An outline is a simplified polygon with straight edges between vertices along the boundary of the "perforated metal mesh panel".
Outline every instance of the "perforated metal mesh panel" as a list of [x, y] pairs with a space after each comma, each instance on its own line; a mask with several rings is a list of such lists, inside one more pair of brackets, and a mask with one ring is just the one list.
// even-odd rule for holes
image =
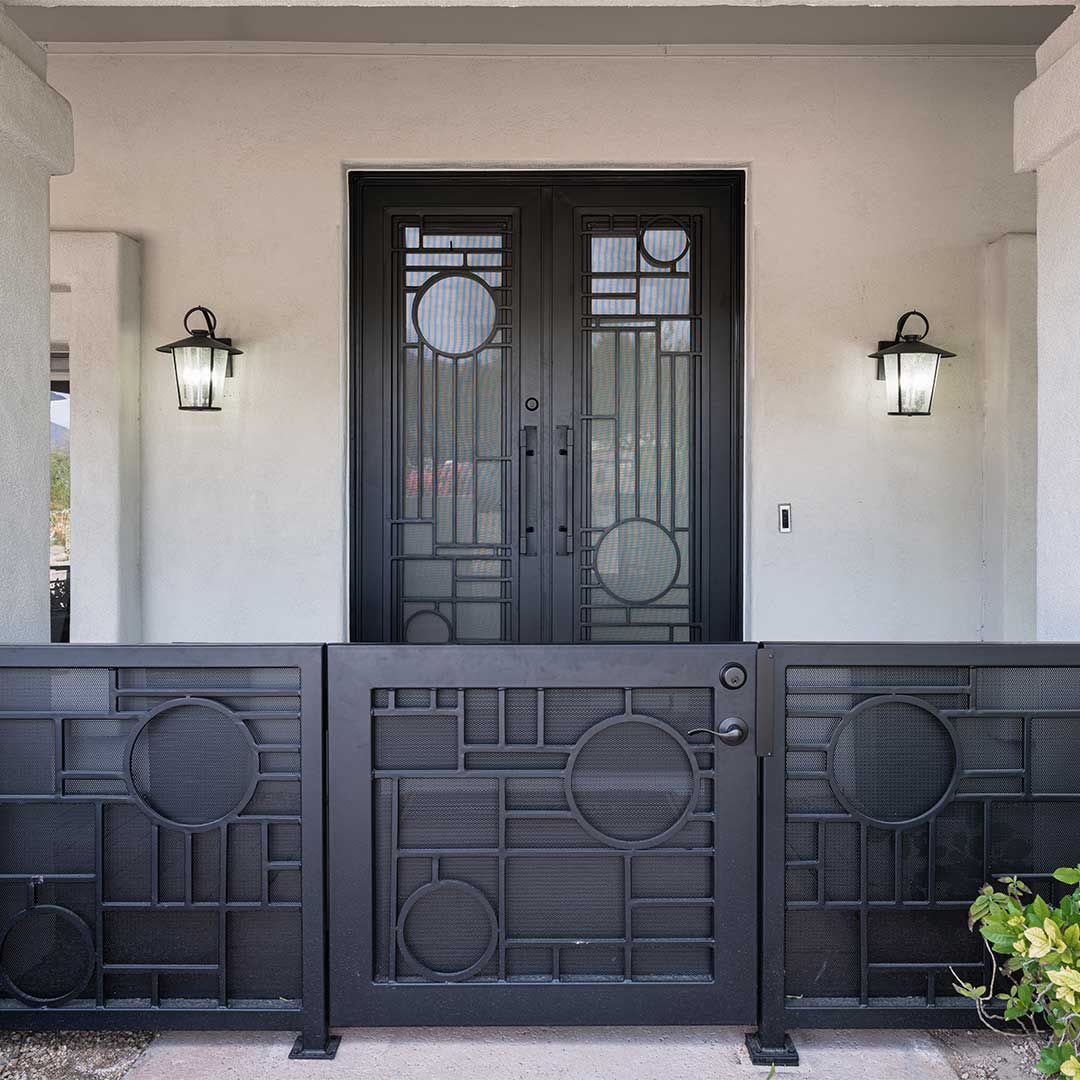
[[[891, 663], [859, 663], [859, 647], [852, 647], [852, 666], [836, 666], [837, 647], [829, 647], [830, 665], [814, 665], [814, 646], [778, 648], [786, 741], [784, 764], [785, 860], [783, 967], [788, 1023], [798, 1023], [799, 1010], [865, 1008], [926, 1010], [928, 1024], [942, 1009], [969, 1007], [954, 995], [952, 970], [976, 983], [983, 979], [986, 956], [979, 936], [966, 929], [966, 909], [982, 884], [1001, 874], [1019, 874], [1045, 895], [1058, 895], [1050, 874], [1057, 866], [1077, 862], [1076, 818], [1080, 805], [1080, 651], [1075, 666], [999, 666], [1001, 651], [918, 646], [921, 664], [903, 664], [904, 647], [865, 647]], [[1020, 647], [1012, 650], [1018, 661], [1038, 662]]]
[[715, 900], [714, 739], [689, 730], [713, 725], [713, 689], [457, 688], [377, 688], [372, 695], [375, 849], [374, 978], [377, 983], [711, 982], [715, 976], [714, 904]]
[[[234, 666], [207, 653], [206, 666], [163, 667], [156, 649], [157, 666], [140, 666], [140, 648], [102, 651], [103, 663], [92, 667], [0, 667], [0, 1017], [22, 1014], [18, 1023], [33, 1026], [36, 1008], [62, 1005], [84, 1019], [94, 1010], [207, 1010], [208, 1025], [225, 1010], [248, 1009], [256, 1026], [261, 1011], [278, 1014], [302, 1009], [300, 756], [301, 752], [301, 666]], [[310, 687], [321, 711], [321, 685]], [[42, 650], [43, 659], [68, 653]]]

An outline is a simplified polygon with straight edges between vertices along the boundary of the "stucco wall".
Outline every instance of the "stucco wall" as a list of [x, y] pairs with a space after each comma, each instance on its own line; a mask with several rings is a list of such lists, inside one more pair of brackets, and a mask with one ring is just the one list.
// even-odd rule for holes
[[[982, 426], [979, 283], [983, 246], [1004, 233], [1034, 230], [1034, 181], [1011, 171], [1011, 100], [1035, 73], [1027, 60], [969, 58], [562, 58], [321, 55], [53, 55], [50, 79], [75, 108], [77, 171], [53, 184], [53, 227], [120, 230], [144, 243], [142, 418], [144, 635], [148, 640], [335, 639], [343, 635], [345, 607], [343, 165], [749, 165], [748, 484], [747, 635], [768, 638], [974, 639], [979, 635], [982, 607], [980, 562]], [[152, 346], [179, 336], [182, 312], [197, 302], [211, 305], [243, 351], [224, 411], [204, 416], [179, 413], [169, 363]], [[932, 418], [889, 419], [868, 353], [909, 306], [928, 312], [935, 341], [959, 354], [943, 365]], [[778, 502], [792, 502], [794, 530], [785, 536], [775, 530]]]

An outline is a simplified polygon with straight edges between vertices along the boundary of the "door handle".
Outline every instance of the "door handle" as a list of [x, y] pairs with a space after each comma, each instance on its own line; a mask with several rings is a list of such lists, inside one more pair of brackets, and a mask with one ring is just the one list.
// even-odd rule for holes
[[555, 550], [557, 555], [572, 555], [574, 548], [574, 536], [573, 513], [574, 506], [573, 491], [574, 469], [573, 455], [574, 443], [574, 428], [567, 425], [559, 425], [556, 431], [556, 462], [558, 467], [557, 490], [558, 508], [555, 525]]
[[709, 734], [714, 736], [727, 746], [736, 746], [744, 742], [749, 733], [748, 725], [741, 718], [729, 717], [723, 721], [717, 730], [702, 728], [689, 730], [687, 735], [702, 734]]
[[518, 507], [520, 554], [526, 556], [536, 555], [531, 539], [537, 528], [534, 484], [531, 481], [531, 474], [534, 470], [537, 444], [537, 427], [533, 425], [526, 425], [521, 428], [519, 435], [519, 503]]

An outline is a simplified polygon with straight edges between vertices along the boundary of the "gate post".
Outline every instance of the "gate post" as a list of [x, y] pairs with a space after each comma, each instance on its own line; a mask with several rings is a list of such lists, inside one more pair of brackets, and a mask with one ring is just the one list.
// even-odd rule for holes
[[758, 753], [761, 760], [761, 870], [759, 1006], [758, 1031], [746, 1035], [746, 1045], [752, 1065], [799, 1066], [799, 1055], [789, 1035], [785, 1033], [784, 938], [785, 839], [784, 763], [786, 736], [783, 726], [777, 729], [777, 718], [785, 715], [783, 707], [784, 683], [777, 681], [774, 662], [775, 653], [765, 645], [758, 649], [756, 676], [756, 720]]
[[319, 689], [307, 698], [318, 704], [303, 711], [301, 737], [302, 743], [301, 766], [303, 893], [303, 999], [302, 1028], [289, 1055], [291, 1059], [326, 1060], [335, 1058], [341, 1037], [329, 1035], [328, 1026], [327, 964], [328, 944], [327, 940], [326, 839], [325, 819], [326, 797], [325, 751], [328, 713], [327, 646], [322, 645], [316, 659], [302, 666], [302, 685], [309, 690], [313, 685]]

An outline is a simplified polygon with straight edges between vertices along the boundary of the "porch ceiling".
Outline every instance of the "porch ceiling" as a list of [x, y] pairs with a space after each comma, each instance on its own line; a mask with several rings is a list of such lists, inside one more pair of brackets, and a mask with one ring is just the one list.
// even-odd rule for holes
[[378, 46], [404, 42], [457, 46], [468, 44], [554, 47], [686, 45], [712, 47], [759, 45], [869, 47], [918, 46], [977, 46], [1032, 47], [1041, 43], [1073, 10], [1072, 5], [978, 3], [939, 5], [929, 0], [918, 6], [761, 6], [761, 0], [737, 0], [725, 5], [664, 4], [663, 0], [644, 0], [614, 8], [605, 0], [596, 0], [589, 6], [565, 6], [557, 0], [518, 7], [494, 6], [485, 0], [452, 1], [424, 7], [408, 0], [385, 5], [376, 0], [344, 7], [320, 2], [291, 6], [208, 3], [204, 6], [177, 6], [166, 2], [99, 5], [85, 0], [70, 0], [62, 5], [9, 5], [6, 12], [34, 40], [53, 43], [194, 42], [280, 42], [335, 43]]

